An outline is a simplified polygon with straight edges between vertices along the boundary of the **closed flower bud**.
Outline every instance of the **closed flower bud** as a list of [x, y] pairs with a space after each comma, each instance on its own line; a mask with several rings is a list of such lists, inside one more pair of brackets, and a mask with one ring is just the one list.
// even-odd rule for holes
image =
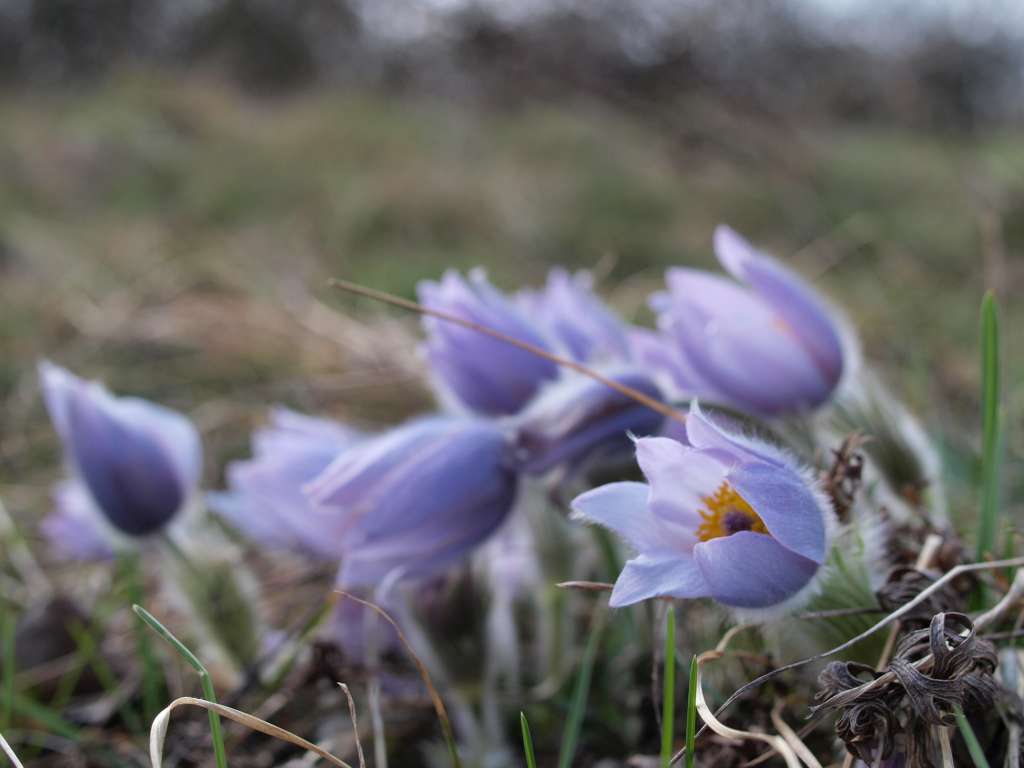
[[[557, 378], [559, 371], [555, 363], [474, 330], [437, 318], [425, 317], [423, 323], [427, 334], [426, 353], [433, 375], [444, 396], [479, 414], [495, 416], [516, 413], [532, 398], [544, 383]], [[489, 283], [482, 271], [474, 270], [466, 279], [453, 271], [446, 272], [440, 282], [424, 281], [418, 287], [420, 301], [425, 307], [449, 313], [549, 351], [551, 346], [544, 336], [516, 306]]]
[[492, 422], [454, 417], [433, 417], [416, 420], [347, 450], [306, 488], [313, 503], [322, 508], [332, 523], [326, 533], [340, 548], [343, 560], [338, 582], [344, 586], [374, 585], [396, 570], [402, 577], [422, 577], [434, 574], [463, 559], [503, 523], [515, 504], [517, 481], [511, 447], [503, 431]]
[[[677, 268], [667, 272], [668, 292], [651, 298], [668, 351], [660, 354], [672, 358], [671, 362], [660, 361], [674, 375], [678, 386], [688, 394], [764, 417], [804, 411], [820, 406], [832, 397], [844, 372], [844, 353], [839, 322], [808, 284], [766, 254], [760, 253], [729, 228], [720, 226], [715, 232], [715, 250], [721, 264], [739, 283], [700, 270]], [[647, 339], [645, 358], [650, 359], [651, 345]]]
[[[132, 537], [143, 537], [163, 530], [188, 506], [197, 491], [202, 463], [201, 443], [194, 427], [183, 415], [141, 399], [115, 397], [98, 383], [85, 381], [60, 368], [44, 361], [40, 366], [43, 394], [52, 421], [61, 439], [72, 478], [56, 495], [60, 518], [81, 520], [87, 506], [96, 521], [103, 519], [119, 533]], [[55, 521], [47, 526], [55, 536], [63, 527]]]

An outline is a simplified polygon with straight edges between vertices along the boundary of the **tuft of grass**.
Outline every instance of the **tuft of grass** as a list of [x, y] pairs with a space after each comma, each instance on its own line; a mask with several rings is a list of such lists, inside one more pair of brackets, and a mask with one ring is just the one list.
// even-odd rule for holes
[[[96, 635], [78, 622], [72, 622], [68, 628], [76, 647], [77, 653], [86, 665], [92, 668], [97, 680], [103, 688], [107, 695], [116, 697], [119, 684], [115, 673], [108, 663], [99, 652], [99, 642]], [[130, 702], [126, 700], [121, 703], [119, 710], [126, 727], [132, 732], [139, 733], [144, 732], [144, 726], [136, 711], [131, 707]]]
[[979, 523], [976, 558], [979, 562], [995, 552], [995, 539], [998, 528], [999, 507], [1000, 423], [1000, 368], [998, 306], [995, 298], [991, 291], [984, 296], [981, 308], [982, 430], [983, 439], [982, 466], [982, 491], [981, 518]]
[[[174, 635], [160, 622], [141, 606], [136, 604], [132, 606], [133, 612], [161, 637], [168, 642], [197, 673], [201, 682], [204, 698], [212, 704], [216, 704], [216, 697], [211, 678], [208, 671], [199, 659]], [[208, 710], [209, 721], [217, 768], [227, 768], [226, 754], [219, 715], [212, 710]]]
[[47, 731], [76, 742], [80, 739], [81, 733], [78, 727], [64, 719], [59, 713], [24, 694], [15, 692], [13, 703], [14, 712], [29, 720], [35, 721]]
[[372, 610], [391, 625], [403, 646], [413, 661], [427, 689], [435, 709], [442, 731], [442, 735], [448, 749], [454, 768], [458, 768], [462, 766], [454, 733], [449, 715], [442, 699], [434, 684], [426, 666], [415, 650], [400, 626], [390, 614], [375, 603], [362, 599], [342, 590], [338, 589], [334, 593]]
[[527, 763], [527, 768], [537, 768], [531, 732], [527, 718], [524, 712], [520, 712], [520, 721], [525, 755]]
[[603, 608], [595, 615], [587, 642], [581, 659], [580, 666], [573, 692], [559, 754], [558, 768], [571, 768], [577, 747], [587, 702], [596, 657], [604, 626], [604, 613]]
[[669, 768], [673, 754], [675, 709], [676, 633], [676, 618], [674, 605], [669, 605], [666, 615], [666, 629], [664, 657], [662, 724], [661, 763], [662, 768]]
[[989, 764], [982, 748], [971, 726], [963, 712], [960, 706], [956, 705], [954, 709], [957, 725], [966, 744], [973, 763], [976, 768], [990, 768]]
[[697, 657], [695, 654], [691, 661], [690, 668], [687, 707], [685, 768], [693, 768], [695, 757], [695, 746], [697, 711], [696, 699], [698, 683], [698, 666]]

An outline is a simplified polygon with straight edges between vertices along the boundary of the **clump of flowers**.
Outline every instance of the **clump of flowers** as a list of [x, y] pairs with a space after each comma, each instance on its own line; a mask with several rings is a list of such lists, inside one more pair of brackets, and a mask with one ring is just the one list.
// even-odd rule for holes
[[[379, 653], [409, 641], [454, 693], [458, 737], [488, 765], [505, 737], [500, 706], [533, 684], [533, 696], [553, 696], [567, 675], [562, 665], [586, 597], [552, 590], [552, 582], [609, 592], [608, 606], [620, 610], [647, 601], [692, 601], [688, 631], [740, 622], [760, 628], [751, 663], [825, 651], [837, 633], [849, 640], [878, 612], [896, 611], [934, 583], [929, 566], [948, 569], [963, 559], [945, 518], [939, 457], [918, 425], [862, 364], [848, 324], [808, 282], [725, 226], [714, 233], [714, 251], [729, 277], [681, 266], [667, 271], [665, 288], [648, 297], [657, 327], [633, 326], [600, 300], [589, 273], [552, 269], [542, 287], [504, 294], [479, 269], [420, 283], [423, 376], [435, 389], [437, 407], [398, 424], [356, 426], [279, 407], [251, 438], [251, 456], [227, 464], [224, 490], [201, 494], [202, 451], [197, 429], [182, 415], [136, 398], [120, 398], [47, 362], [39, 366], [44, 399], [64, 449], [68, 475], [55, 489], [56, 511], [42, 526], [57, 550], [70, 557], [101, 559], [160, 540], [180, 554], [216, 528], [184, 526], [205, 502], [222, 524], [257, 545], [336, 571], [333, 586], [389, 606], [406, 632], [377, 637], [364, 609], [346, 601], [330, 613], [326, 636], [367, 669], [380, 696]], [[903, 614], [876, 668], [856, 661], [833, 662], [822, 674], [819, 713], [838, 712], [836, 731], [849, 753], [870, 765], [925, 765], [953, 749], [946, 733], [960, 710], [980, 721], [999, 698], [996, 649], [960, 611], [969, 588], [949, 582]], [[647, 619], [660, 611], [612, 613], [630, 616], [628, 643], [616, 636], [620, 654], [652, 639]], [[455, 679], [479, 657], [483, 685], [459, 687]], [[928, 537], [931, 561], [915, 564], [914, 544]], [[255, 681], [264, 672], [254, 650], [245, 659]], [[640, 652], [615, 670], [639, 665]]]

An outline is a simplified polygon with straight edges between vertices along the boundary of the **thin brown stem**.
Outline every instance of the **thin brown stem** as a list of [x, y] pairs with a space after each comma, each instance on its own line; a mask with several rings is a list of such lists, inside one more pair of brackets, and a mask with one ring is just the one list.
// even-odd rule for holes
[[574, 360], [551, 352], [531, 343], [516, 338], [484, 325], [445, 311], [426, 307], [416, 302], [382, 291], [339, 279], [332, 279], [329, 284], [335, 288], [417, 313], [446, 321], [491, 337], [586, 376], [653, 410], [663, 416], [684, 423], [687, 416], [680, 411], [634, 388], [614, 380]]

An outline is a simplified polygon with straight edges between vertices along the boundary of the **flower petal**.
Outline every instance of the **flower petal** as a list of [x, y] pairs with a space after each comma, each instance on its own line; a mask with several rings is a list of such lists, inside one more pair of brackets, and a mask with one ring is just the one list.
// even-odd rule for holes
[[[656, 433], [664, 420], [661, 414], [602, 383], [580, 376], [570, 376], [545, 388], [514, 423], [514, 430], [523, 470], [531, 474], [542, 474], [559, 465], [573, 469], [594, 459], [631, 458], [633, 446], [627, 434], [646, 435]], [[612, 380], [631, 387], [660, 402], [663, 394], [649, 376], [631, 369], [606, 373]]]
[[111, 559], [114, 554], [114, 549], [104, 530], [105, 525], [101, 513], [97, 510], [87, 489], [78, 480], [68, 480], [57, 485], [54, 491], [56, 510], [42, 521], [41, 530], [51, 545], [63, 558], [86, 561]]
[[201, 446], [195, 429], [185, 417], [161, 406], [134, 398], [116, 398], [98, 383], [85, 381], [51, 363], [43, 362], [39, 367], [44, 399], [69, 460], [90, 492], [98, 508], [116, 528], [127, 535], [140, 536], [152, 533], [167, 525], [196, 490], [201, 469]]
[[[471, 329], [429, 316], [422, 321], [428, 337], [426, 352], [436, 379], [462, 404], [472, 410], [489, 415], [504, 415], [515, 413], [529, 401], [545, 381], [557, 378], [559, 371], [553, 362]], [[475, 270], [465, 279], [454, 271], [447, 272], [439, 283], [424, 280], [417, 288], [420, 300], [426, 307], [446, 312], [549, 351], [550, 346], [542, 331], [487, 281], [482, 271]]]
[[843, 368], [843, 349], [836, 322], [826, 305], [803, 279], [771, 257], [757, 250], [733, 230], [725, 226], [718, 226], [714, 236], [715, 251], [722, 265], [738, 279], [748, 284], [770, 303], [791, 329], [811, 351], [813, 357], [826, 379], [834, 384], [839, 381]]
[[831, 394], [835, 382], [827, 381], [805, 346], [788, 331], [778, 316], [767, 312], [760, 305], [747, 303], [742, 309], [711, 309], [691, 300], [680, 300], [672, 307], [670, 328], [681, 354], [698, 377], [716, 391], [714, 401], [733, 405], [765, 415], [801, 409], [820, 404]]
[[313, 417], [280, 408], [272, 410], [270, 423], [255, 432], [252, 439], [254, 457], [247, 460], [231, 462], [226, 471], [229, 493], [208, 494], [207, 500], [210, 507], [254, 540], [273, 547], [292, 549], [332, 560], [341, 556], [338, 539], [331, 535], [331, 522], [322, 510], [315, 508], [303, 491], [303, 486], [321, 474], [338, 456], [364, 439], [360, 433], [330, 420]]
[[727, 455], [732, 458], [727, 462], [730, 466], [745, 462], [766, 462], [780, 467], [789, 465], [781, 451], [772, 445], [755, 441], [725, 429], [703, 411], [698, 401], [692, 401], [686, 420], [686, 432], [689, 443], [695, 448], [713, 453], [724, 461]]
[[610, 361], [621, 361], [629, 358], [630, 351], [624, 323], [594, 294], [591, 274], [582, 271], [572, 274], [561, 268], [554, 268], [549, 273], [545, 288], [540, 291], [520, 291], [514, 298], [527, 315], [537, 320], [571, 357], [581, 362]]
[[500, 427], [490, 421], [440, 417], [415, 421], [343, 453], [309, 488], [324, 515], [332, 521], [328, 531], [344, 551], [342, 578], [352, 583], [371, 583], [399, 567], [406, 576], [421, 575], [438, 570], [466, 555], [504, 521], [516, 500], [517, 474], [513, 471], [508, 441]]
[[638, 462], [651, 487], [650, 506], [652, 513], [661, 520], [676, 523], [692, 531], [702, 522], [698, 511], [703, 505], [703, 498], [713, 493], [724, 478], [727, 467], [708, 454], [685, 446], [669, 438], [661, 437], [646, 437], [636, 441]]
[[514, 500], [514, 487], [500, 489], [496, 488], [490, 498], [478, 497], [460, 507], [450, 507], [441, 514], [408, 529], [396, 532], [392, 535], [375, 537], [345, 550], [339, 580], [340, 585], [372, 585], [380, 582], [393, 571], [400, 569], [404, 578], [423, 578], [437, 573], [461, 560], [499, 528], [506, 518]]
[[728, 476], [728, 481], [759, 515], [774, 538], [781, 544], [794, 552], [819, 564], [824, 561], [826, 553], [826, 533], [824, 513], [814, 495], [800, 476], [791, 471], [782, 471], [777, 467], [763, 463], [748, 463], [733, 469]]
[[696, 537], [682, 530], [667, 525], [653, 514], [648, 505], [650, 487], [643, 483], [626, 481], [608, 484], [582, 494], [572, 501], [573, 517], [602, 525], [624, 538], [631, 547], [639, 552], [651, 550], [677, 550], [681, 553], [688, 553], [696, 541]]
[[641, 555], [628, 561], [615, 583], [609, 603], [610, 607], [622, 607], [650, 598], [664, 596], [683, 598], [696, 598], [710, 595], [710, 589], [700, 570], [689, 556], [669, 555], [660, 556]]
[[142, 536], [162, 529], [182, 507], [187, 497], [178, 469], [161, 443], [148, 434], [119, 419], [115, 411], [86, 390], [79, 390], [67, 401], [67, 422], [70, 452], [85, 484], [108, 519], [120, 530], [129, 535]]
[[177, 412], [155, 403], [138, 398], [123, 397], [115, 399], [113, 406], [123, 421], [147, 433], [162, 446], [175, 468], [182, 487], [191, 490], [197, 488], [201, 480], [203, 457], [201, 439], [195, 427], [189, 419]]
[[712, 598], [726, 605], [742, 608], [763, 608], [779, 604], [794, 595], [808, 583], [817, 571], [818, 564], [791, 551], [770, 536], [748, 531], [742, 531], [729, 536], [717, 538], [697, 544], [694, 550], [694, 559], [708, 585]]

